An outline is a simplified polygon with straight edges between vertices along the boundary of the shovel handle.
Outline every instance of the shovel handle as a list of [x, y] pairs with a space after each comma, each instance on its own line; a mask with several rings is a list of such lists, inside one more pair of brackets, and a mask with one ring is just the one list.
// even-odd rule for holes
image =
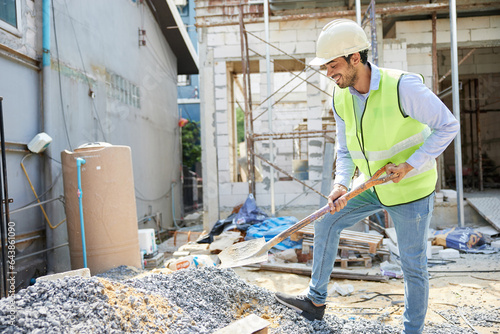
[[[301, 229], [305, 226], [318, 219], [330, 211], [330, 209], [328, 204], [321, 208], [300, 221], [296, 223], [267, 242], [263, 251], [267, 251], [285, 239], [289, 236]], [[397, 177], [397, 174], [391, 174], [380, 177], [385, 170], [385, 166], [377, 171], [371, 178], [357, 187], [351, 191], [343, 195], [348, 201], [353, 198], [372, 187], [376, 185], [382, 184]]]

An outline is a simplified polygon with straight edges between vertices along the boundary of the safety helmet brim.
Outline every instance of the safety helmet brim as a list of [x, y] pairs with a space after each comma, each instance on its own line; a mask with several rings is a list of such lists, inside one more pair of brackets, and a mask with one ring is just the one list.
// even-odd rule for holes
[[333, 60], [334, 59], [324, 58], [315, 57], [314, 59], [309, 62], [309, 65], [314, 66], [321, 66], [326, 64]]

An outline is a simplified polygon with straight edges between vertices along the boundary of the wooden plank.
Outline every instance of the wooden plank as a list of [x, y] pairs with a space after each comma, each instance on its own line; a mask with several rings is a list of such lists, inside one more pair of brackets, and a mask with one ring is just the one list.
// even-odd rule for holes
[[[291, 273], [299, 275], [310, 276], [311, 274], [312, 268], [305, 265], [294, 265], [289, 263], [284, 265], [274, 264], [267, 264], [255, 264], [246, 266], [246, 267], [257, 268], [264, 270], [280, 272]], [[333, 271], [330, 276], [331, 278], [342, 279], [363, 280], [367, 281], [386, 282], [389, 280], [389, 276], [353, 273]]]
[[[359, 232], [347, 230], [343, 230], [340, 235], [340, 239], [354, 239], [367, 242], [374, 243], [378, 244], [382, 242], [384, 236], [369, 234], [370, 233]], [[294, 233], [294, 240], [299, 240], [303, 239], [307, 237], [314, 236], [314, 228], [309, 225]]]
[[214, 334], [236, 334], [234, 333], [243, 334], [267, 334], [270, 323], [266, 320], [254, 314], [250, 314], [250, 315], [244, 318], [240, 319], [221, 329], [217, 330]]

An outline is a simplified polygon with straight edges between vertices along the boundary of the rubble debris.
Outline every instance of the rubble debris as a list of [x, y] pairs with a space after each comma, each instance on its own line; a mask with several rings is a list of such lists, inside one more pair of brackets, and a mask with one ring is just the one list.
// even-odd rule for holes
[[210, 244], [209, 248], [211, 252], [216, 253], [218, 253], [223, 250], [230, 246], [242, 238], [242, 236], [240, 232], [232, 231], [226, 231], [217, 236], [214, 236], [214, 241]]
[[267, 328], [270, 324], [268, 321], [253, 314], [249, 314], [251, 315], [236, 321], [232, 323], [228, 326], [215, 332], [214, 334], [232, 334], [236, 333], [243, 334], [260, 334], [269, 333]]
[[[99, 277], [84, 278], [78, 277], [69, 277], [53, 281], [43, 281], [20, 291], [16, 295], [0, 300], [0, 332], [5, 333], [158, 333], [211, 333], [251, 314], [255, 314], [271, 323], [269, 333], [382, 333], [391, 334], [400, 333], [402, 329], [379, 322], [362, 319], [342, 319], [334, 315], [335, 310], [327, 309], [327, 313], [322, 321], [308, 321], [291, 309], [276, 303], [273, 292], [247, 283], [231, 269], [222, 269], [214, 267], [206, 268], [180, 270], [168, 275], [156, 274], [115, 282]], [[454, 324], [444, 323], [426, 328], [426, 333], [468, 333], [467, 329]], [[16, 316], [12, 319], [10, 314], [13, 304]], [[468, 317], [472, 323], [475, 317], [469, 312]]]
[[439, 257], [443, 259], [451, 259], [460, 258], [460, 254], [458, 250], [449, 248], [438, 251], [440, 252], [439, 253]]
[[350, 284], [340, 285], [336, 282], [332, 285], [334, 286], [328, 291], [328, 295], [330, 295], [334, 293], [335, 292], [342, 296], [346, 296], [351, 295], [354, 291], [354, 286]]

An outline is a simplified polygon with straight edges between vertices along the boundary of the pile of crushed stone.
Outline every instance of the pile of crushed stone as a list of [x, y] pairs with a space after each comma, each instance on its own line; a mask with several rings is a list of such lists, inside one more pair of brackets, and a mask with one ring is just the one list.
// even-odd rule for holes
[[97, 277], [103, 278], [112, 281], [124, 281], [122, 280], [133, 278], [148, 271], [144, 269], [140, 269], [130, 266], [121, 265], [115, 268], [113, 268], [103, 273], [95, 275]]
[[[341, 334], [362, 333], [393, 334], [401, 332], [401, 328], [392, 327], [380, 322], [361, 319], [342, 319], [327, 313], [322, 321], [308, 321], [294, 311], [276, 302], [273, 293], [265, 289], [246, 283], [232, 269], [206, 268], [180, 270], [168, 275], [154, 274], [132, 279], [113, 281], [100, 277], [85, 278], [77, 277], [69, 277], [53, 281], [42, 281], [0, 301], [0, 332], [5, 333], [148, 333], [211, 333], [228, 325], [236, 320], [253, 313], [271, 322], [269, 333], [337, 333]], [[426, 328], [425, 333], [447, 334], [452, 333], [471, 333], [467, 329], [450, 324], [437, 324]], [[13, 320], [10, 316], [13, 305], [15, 309], [15, 316]]]
[[491, 310], [486, 310], [485, 308], [476, 306], [464, 306], [460, 307], [456, 306], [454, 308], [446, 309], [448, 310], [436, 311], [436, 312], [451, 323], [457, 324], [457, 325], [464, 321], [464, 317], [474, 327], [496, 327], [499, 329], [496, 333], [500, 333], [500, 328], [497, 327], [500, 324], [500, 307], [497, 307]]

